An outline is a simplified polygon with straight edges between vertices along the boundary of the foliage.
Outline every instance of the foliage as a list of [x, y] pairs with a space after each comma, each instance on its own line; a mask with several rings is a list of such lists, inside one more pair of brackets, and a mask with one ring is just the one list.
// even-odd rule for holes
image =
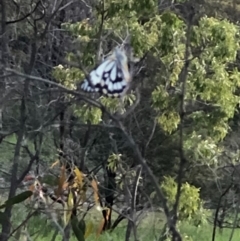
[[20, 203], [24, 201], [30, 197], [31, 197], [33, 193], [30, 191], [26, 191], [24, 192], [23, 192], [11, 198], [6, 200], [4, 204], [0, 206], [0, 209], [6, 208], [8, 206], [12, 206], [18, 203]]
[[[198, 225], [207, 221], [207, 217], [204, 210], [203, 206], [203, 202], [200, 197], [200, 189], [193, 186], [186, 182], [186, 183], [182, 184], [181, 195], [179, 203], [178, 213], [180, 222], [181, 221], [187, 221], [185, 220], [192, 221], [198, 226]], [[177, 184], [172, 177], [164, 177], [164, 181], [161, 185], [162, 189], [166, 196], [168, 201], [168, 204], [172, 209], [175, 202], [176, 195], [177, 191]]]
[[[34, 197], [31, 201], [36, 207], [36, 201], [39, 197], [43, 205], [47, 211], [51, 206], [51, 212], [56, 215], [58, 220], [62, 220], [64, 228], [70, 223], [73, 231], [78, 241], [84, 241], [93, 231], [93, 223], [88, 221], [87, 226], [84, 219], [83, 219], [85, 211], [84, 212], [83, 204], [87, 198], [87, 194], [88, 189], [86, 183], [90, 182], [85, 176], [77, 167], [73, 167], [74, 178], [73, 181], [69, 182], [66, 175], [66, 169], [63, 165], [60, 170], [60, 174], [55, 182], [58, 186], [51, 186], [56, 196], [56, 200], [59, 200], [63, 207], [63, 211], [58, 211], [58, 206], [53, 203], [51, 204], [49, 203], [49, 199], [42, 190], [42, 186], [46, 184], [38, 180], [35, 180], [34, 184], [28, 188], [32, 190]], [[98, 190], [98, 186], [97, 182], [93, 178], [92, 183], [93, 190], [96, 209], [98, 210], [100, 206], [99, 201]], [[77, 210], [80, 217], [80, 219], [74, 214], [74, 210]], [[59, 163], [55, 162], [50, 168], [56, 167]], [[64, 202], [64, 195], [67, 191], [67, 198]], [[25, 192], [29, 193], [30, 191]]]
[[[228, 132], [228, 120], [233, 117], [234, 112], [239, 99], [235, 93], [236, 88], [239, 86], [239, 72], [235, 69], [231, 70], [227, 70], [228, 63], [235, 60], [238, 47], [238, 42], [239, 36], [237, 27], [226, 20], [220, 20], [213, 18], [204, 17], [200, 19], [198, 26], [194, 26], [191, 31], [191, 39], [192, 55], [188, 58], [193, 58], [190, 64], [187, 82], [187, 89], [186, 98], [193, 102], [200, 98], [203, 103], [216, 107], [215, 111], [208, 115], [203, 111], [196, 111], [188, 116], [194, 123], [194, 130], [202, 134], [202, 130], [207, 130], [207, 135], [211, 135], [216, 141], [222, 140]], [[102, 31], [110, 32], [109, 35], [115, 38], [123, 34], [126, 27], [131, 35], [131, 43], [135, 54], [140, 57], [147, 51], [151, 50], [157, 61], [161, 61], [163, 65], [160, 69], [165, 72], [163, 76], [161, 71], [156, 73], [152, 80], [158, 80], [157, 85], [152, 94], [153, 107], [156, 111], [161, 113], [158, 117], [158, 122], [165, 131], [170, 134], [177, 129], [180, 120], [178, 112], [178, 102], [179, 96], [177, 91], [175, 96], [169, 95], [167, 88], [170, 87], [178, 90], [180, 86], [178, 79], [182, 69], [184, 61], [185, 44], [186, 36], [186, 24], [175, 14], [169, 11], [165, 12], [161, 15], [156, 14], [156, 5], [152, 3], [144, 5], [143, 10], [134, 0], [124, 6], [125, 11], [119, 11], [119, 6], [125, 3], [116, 1], [113, 3], [107, 2], [105, 6], [107, 12]], [[99, 28], [101, 12], [98, 5], [95, 14], [100, 18], [93, 24], [88, 19], [78, 23], [70, 24], [64, 26], [75, 36], [81, 36], [81, 38], [77, 40], [80, 45], [85, 46], [87, 50], [91, 49], [96, 44], [92, 39]], [[97, 124], [101, 119], [99, 110], [85, 105], [79, 110], [75, 109], [75, 112], [85, 120], [89, 120]], [[89, 63], [90, 51], [81, 52], [81, 57], [82, 63], [94, 66], [94, 58], [91, 54], [91, 60]], [[116, 110], [117, 102], [103, 98], [102, 100], [105, 105], [110, 107], [112, 111]], [[152, 13], [144, 23], [138, 21], [146, 11]], [[119, 24], [121, 18], [125, 18], [130, 12], [132, 14], [125, 24]], [[68, 80], [65, 76], [70, 71], [61, 67], [63, 76], [58, 78]], [[69, 82], [80, 77], [74, 78], [69, 75]], [[194, 55], [196, 50], [201, 50], [197, 56]], [[89, 40], [86, 42], [82, 36], [87, 36]], [[69, 59], [75, 56], [70, 54]], [[73, 70], [71, 74], [75, 73], [76, 69]], [[110, 30], [114, 29], [114, 35]]]

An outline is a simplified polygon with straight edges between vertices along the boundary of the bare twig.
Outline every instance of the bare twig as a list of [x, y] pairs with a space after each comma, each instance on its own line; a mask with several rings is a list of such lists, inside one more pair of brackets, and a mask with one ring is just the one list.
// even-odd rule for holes
[[24, 20], [33, 14], [37, 9], [40, 4], [42, 4], [42, 2], [40, 1], [38, 1], [33, 9], [33, 10], [26, 14], [22, 17], [18, 19], [9, 21], [6, 21], [6, 24], [12, 24], [23, 21]]
[[[177, 180], [177, 191], [175, 201], [173, 208], [173, 223], [176, 227], [177, 219], [178, 219], [177, 215], [177, 211], [179, 203], [181, 192], [182, 183], [183, 171], [185, 166], [186, 160], [184, 152], [184, 141], [183, 132], [184, 128], [185, 108], [186, 84], [188, 72], [188, 69], [190, 62], [189, 58], [190, 54], [190, 35], [192, 26], [190, 20], [190, 22], [187, 27], [186, 36], [185, 52], [184, 56], [184, 60], [185, 62], [181, 72], [179, 76], [179, 81], [182, 85], [181, 93], [180, 98], [180, 108], [179, 113], [180, 117], [179, 134], [179, 150], [180, 162]], [[178, 240], [183, 240], [180, 238], [178, 238], [173, 235], [172, 238], [173, 241]], [[190, 16], [192, 21], [193, 16]]]
[[34, 216], [37, 212], [37, 210], [33, 211], [33, 212], [28, 214], [24, 221], [14, 229], [12, 231], [9, 235], [10, 238], [15, 232], [26, 224], [32, 216]]
[[140, 93], [138, 88], [137, 87], [135, 92], [136, 94], [136, 100], [133, 105], [130, 106], [128, 110], [127, 108], [127, 111], [124, 113], [120, 115], [118, 114], [115, 116], [119, 117], [117, 118], [123, 120], [124, 119], [134, 111], [140, 102]]
[[129, 241], [130, 239], [131, 230], [133, 231], [134, 239], [136, 241], [137, 241], [137, 237], [136, 220], [136, 205], [137, 191], [139, 184], [140, 177], [141, 175], [142, 168], [143, 167], [139, 166], [137, 168], [135, 180], [134, 180], [132, 193], [131, 198], [132, 196], [131, 205], [130, 216], [130, 220], [128, 220], [128, 223], [127, 228], [125, 241]]
[[55, 15], [57, 14], [59, 10], [62, 6], [62, 4], [64, 1], [65, 0], [61, 0], [58, 6], [55, 10], [51, 15], [49, 18], [47, 23], [44, 29], [44, 30], [41, 35], [41, 38], [44, 38], [46, 34], [50, 24]]
[[218, 201], [218, 203], [215, 214], [214, 221], [212, 236], [212, 241], [215, 241], [216, 229], [217, 225], [218, 215], [222, 199], [228, 192], [232, 186], [232, 182], [221, 195]]
[[[25, 126], [26, 114], [25, 103], [26, 102], [22, 101], [21, 108], [21, 123], [19, 132], [17, 134], [17, 141], [16, 145], [15, 150], [12, 167], [11, 183], [10, 190], [8, 196], [8, 198], [10, 198], [14, 196], [16, 192], [17, 186], [17, 174], [19, 162], [20, 152], [25, 131]], [[8, 239], [7, 237], [10, 232], [10, 228], [9, 221], [11, 216], [12, 206], [7, 206], [4, 212], [4, 213], [8, 219], [6, 223], [4, 222], [2, 226], [2, 232], [0, 236], [0, 240], [5, 241], [9, 240]]]
[[98, 33], [97, 32], [98, 37], [98, 41], [97, 45], [98, 43], [97, 49], [96, 60], [95, 62], [97, 63], [101, 61], [102, 49], [102, 36], [104, 21], [104, 17], [105, 13], [104, 8], [104, 0], [100, 3], [102, 4], [101, 8], [102, 6], [101, 13], [101, 21]]
[[27, 167], [26, 168], [22, 173], [20, 177], [17, 181], [18, 184], [20, 184], [23, 180], [25, 177], [29, 172], [30, 171], [33, 164], [35, 160], [37, 160], [39, 157], [40, 152], [41, 148], [42, 141], [39, 145], [39, 146], [34, 155], [31, 153], [27, 146], [24, 146], [24, 147], [27, 151], [30, 157], [30, 160]]
[[233, 224], [229, 239], [229, 241], [232, 241], [234, 233], [235, 230], [238, 224], [236, 223], [238, 223], [238, 219], [240, 207], [239, 197], [238, 196], [237, 208], [236, 206], [234, 221], [233, 219]]
[[117, 121], [118, 124], [121, 129], [124, 136], [128, 142], [130, 147], [131, 147], [137, 159], [137, 160], [141, 165], [143, 169], [148, 175], [156, 191], [156, 194], [159, 199], [162, 203], [164, 212], [167, 219], [167, 224], [171, 231], [174, 236], [180, 238], [177, 240], [181, 240], [181, 237], [179, 233], [176, 228], [175, 224], [172, 222], [172, 218], [171, 218], [169, 209], [167, 203], [166, 197], [163, 195], [162, 191], [159, 186], [158, 182], [152, 171], [149, 167], [146, 161], [142, 156], [140, 151], [138, 147], [134, 141], [131, 136], [129, 136], [125, 130], [125, 129], [120, 121]]
[[156, 129], [157, 123], [157, 119], [154, 119], [154, 121], [151, 133], [146, 143], [144, 149], [145, 147], [145, 151], [146, 150], [152, 139], [154, 135]]
[[[18, 186], [17, 176], [18, 172], [19, 162], [22, 144], [24, 137], [26, 129], [26, 125], [25, 124], [27, 117], [26, 99], [27, 99], [29, 83], [30, 80], [26, 78], [24, 84], [24, 92], [21, 100], [20, 113], [20, 127], [18, 132], [17, 133], [17, 143], [16, 143], [14, 155], [12, 164], [12, 168], [11, 183], [9, 192], [8, 197], [8, 199], [12, 198], [15, 194]], [[11, 219], [12, 206], [7, 206], [5, 209], [4, 214], [7, 218], [7, 222], [4, 222], [2, 226], [2, 231], [0, 235], [0, 240], [3, 241], [8, 241], [7, 237], [10, 232], [11, 226], [9, 225], [10, 217]], [[32, 49], [29, 63], [27, 71], [27, 74], [30, 75], [34, 66], [36, 57], [37, 47], [35, 42], [33, 42], [31, 48], [32, 46]], [[2, 3], [3, 5], [3, 0]]]
[[58, 230], [56, 229], [53, 234], [52, 239], [51, 237], [51, 241], [55, 241], [57, 237], [58, 233]]
[[38, 81], [54, 86], [59, 87], [57, 88], [61, 89], [67, 93], [72, 94], [79, 97], [83, 100], [92, 105], [101, 109], [102, 108], [104, 108], [104, 106], [100, 103], [92, 99], [85, 96], [80, 92], [72, 90], [69, 89], [60, 84], [53, 82], [49, 80], [43, 78], [30, 75], [21, 73], [22, 72], [17, 71], [12, 69], [6, 68], [6, 71], [9, 72], [13, 73], [17, 76], [24, 78], [28, 78], [32, 80]]

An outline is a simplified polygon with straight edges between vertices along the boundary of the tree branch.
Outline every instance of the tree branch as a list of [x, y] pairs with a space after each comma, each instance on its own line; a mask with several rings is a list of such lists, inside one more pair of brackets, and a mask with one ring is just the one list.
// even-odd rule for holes
[[[190, 15], [193, 13], [189, 13], [190, 22], [187, 26], [186, 35], [186, 40], [185, 49], [184, 60], [185, 62], [181, 72], [179, 76], [179, 81], [182, 85], [181, 93], [180, 98], [180, 108], [179, 113], [180, 117], [179, 134], [179, 150], [180, 162], [177, 180], [177, 191], [173, 208], [173, 223], [175, 227], [178, 219], [177, 212], [178, 207], [180, 199], [182, 183], [183, 173], [186, 161], [186, 158], [184, 152], [184, 141], [183, 132], [184, 128], [185, 110], [185, 104], [186, 88], [186, 84], [188, 72], [188, 68], [191, 60], [189, 59], [190, 53], [190, 37], [192, 25], [193, 15]], [[176, 237], [173, 234], [172, 238], [172, 241], [178, 240], [181, 241], [181, 237]]]
[[8, 24], [12, 24], [23, 21], [24, 20], [33, 14], [37, 9], [40, 4], [42, 4], [41, 1], [38, 1], [36, 4], [36, 5], [33, 10], [22, 17], [16, 20], [6, 21], [7, 26]]

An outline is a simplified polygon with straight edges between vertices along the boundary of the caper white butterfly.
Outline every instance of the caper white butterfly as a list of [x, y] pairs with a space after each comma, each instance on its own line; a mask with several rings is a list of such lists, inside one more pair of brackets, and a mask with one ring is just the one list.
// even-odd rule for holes
[[123, 96], [126, 92], [128, 88], [131, 81], [131, 75], [129, 71], [128, 64], [128, 59], [125, 50], [121, 47], [116, 47], [111, 55], [105, 59], [102, 63], [90, 72], [89, 76], [85, 79], [81, 85], [81, 90], [88, 92], [98, 92], [104, 95], [109, 97], [116, 98]]

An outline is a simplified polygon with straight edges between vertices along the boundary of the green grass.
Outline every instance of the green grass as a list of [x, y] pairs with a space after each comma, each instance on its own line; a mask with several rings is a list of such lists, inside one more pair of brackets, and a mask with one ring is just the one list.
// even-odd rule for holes
[[[141, 221], [137, 230], [139, 241], [157, 241], [162, 231], [162, 228], [164, 223], [164, 219], [162, 213], [149, 213], [151, 212], [145, 214], [141, 217]], [[101, 218], [101, 214], [95, 211], [90, 214], [86, 221], [87, 224], [90, 220], [94, 225], [93, 234], [86, 239], [86, 241], [124, 241], [127, 221], [123, 221], [112, 233], [105, 233], [96, 238], [96, 234]], [[55, 229], [50, 220], [45, 221], [47, 220], [43, 215], [42, 218], [38, 217], [33, 217], [28, 223], [28, 231], [30, 234], [37, 233], [37, 234], [33, 236], [31, 240], [40, 241], [51, 241], [54, 233]], [[184, 241], [212, 241], [212, 230], [213, 228], [211, 224], [206, 224], [198, 228], [186, 222], [182, 222], [180, 226], [180, 232], [182, 236]], [[231, 229], [224, 229], [221, 234], [217, 228], [215, 241], [228, 241], [231, 234]], [[240, 229], [236, 229], [233, 237], [232, 241], [240, 241]], [[54, 241], [61, 241], [62, 239], [61, 235], [58, 235]], [[70, 241], [77, 241], [73, 234]], [[10, 241], [15, 241], [17, 238], [11, 238]], [[24, 239], [18, 238], [17, 241], [23, 241]], [[23, 212], [19, 213], [23, 218]], [[16, 220], [20, 219], [18, 218], [14, 215]], [[16, 225], [16, 226], [20, 224], [21, 220]]]
[[[199, 228], [193, 226], [186, 223], [185, 223], [181, 225], [180, 230], [183, 235], [181, 236], [185, 237], [185, 240], [202, 241], [211, 241], [212, 239], [212, 233], [213, 229], [212, 225], [208, 224], [209, 225], [205, 225]], [[222, 233], [219, 232], [219, 230], [217, 230], [215, 238], [215, 241], [228, 241], [231, 233], [231, 229], [224, 229]], [[232, 241], [239, 241], [240, 239], [240, 230], [238, 229], [236, 229], [234, 233], [234, 235]]]
[[[202, 227], [198, 228], [197, 228], [186, 223], [187, 224], [183, 224], [180, 228], [182, 236], [184, 241], [211, 241], [212, 233], [212, 226], [210, 225], [206, 225]], [[87, 238], [86, 241], [124, 241], [125, 239], [125, 228], [121, 227], [123, 228], [118, 228], [112, 233], [106, 233], [102, 235], [97, 239], [95, 235], [92, 235]], [[159, 232], [160, 234], [161, 230], [151, 229], [151, 227], [143, 229], [139, 230], [138, 229], [139, 239], [141, 241], [146, 241], [144, 240], [153, 241], [158, 240]], [[215, 241], [228, 241], [230, 236], [231, 231], [230, 229], [226, 229], [220, 234], [218, 230], [215, 239]], [[49, 233], [32, 240], [41, 241], [50, 241], [53, 235], [53, 232], [47, 232]], [[240, 230], [235, 230], [235, 233], [233, 237], [232, 241], [239, 241], [240, 239]], [[55, 240], [55, 241], [59, 241], [63, 239], [62, 238], [59, 234]], [[76, 237], [73, 237], [69, 240], [73, 241], [76, 241]]]

